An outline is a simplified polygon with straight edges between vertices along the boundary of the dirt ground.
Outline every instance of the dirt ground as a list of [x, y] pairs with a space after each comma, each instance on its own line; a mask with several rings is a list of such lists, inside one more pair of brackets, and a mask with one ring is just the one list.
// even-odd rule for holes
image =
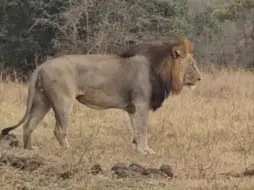
[[[233, 190], [254, 189], [254, 137], [254, 74], [243, 71], [223, 71], [210, 74], [203, 74], [203, 79], [197, 87], [192, 91], [185, 89], [181, 95], [167, 99], [162, 108], [155, 112], [151, 112], [149, 120], [148, 141], [150, 147], [154, 149], [157, 154], [145, 156], [137, 154], [131, 142], [131, 133], [128, 119], [123, 111], [115, 110], [97, 111], [76, 103], [72, 113], [72, 120], [69, 129], [69, 141], [72, 148], [68, 150], [61, 150], [54, 136], [53, 132], [55, 123], [52, 110], [47, 115], [32, 135], [33, 144], [38, 149], [32, 150], [22, 150], [22, 127], [12, 131], [11, 135], [0, 140], [0, 189], [7, 190], [15, 189], [26, 190], [58, 190], [63, 189], [74, 190], [128, 190], [132, 189], [157, 190], [216, 190], [220, 189], [227, 190]], [[25, 110], [27, 87], [18, 83], [0, 81], [0, 129], [16, 123], [22, 117]]]

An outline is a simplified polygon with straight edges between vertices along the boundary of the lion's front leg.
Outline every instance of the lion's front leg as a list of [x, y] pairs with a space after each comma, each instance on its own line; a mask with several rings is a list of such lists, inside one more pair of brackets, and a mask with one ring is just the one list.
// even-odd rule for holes
[[154, 154], [155, 152], [150, 148], [149, 147], [147, 143], [147, 131], [148, 123], [149, 107], [145, 104], [141, 104], [139, 105], [135, 105], [136, 107], [136, 112], [132, 114], [129, 114], [133, 130], [134, 134], [133, 132], [134, 137], [133, 142], [136, 144], [137, 152], [139, 152], [143, 154]]

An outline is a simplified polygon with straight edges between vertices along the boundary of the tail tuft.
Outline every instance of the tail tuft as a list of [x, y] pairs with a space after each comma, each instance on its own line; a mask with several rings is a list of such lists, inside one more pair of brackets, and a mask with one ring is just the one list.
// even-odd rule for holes
[[2, 130], [1, 133], [2, 136], [8, 135], [8, 133], [13, 129], [11, 128], [6, 128]]

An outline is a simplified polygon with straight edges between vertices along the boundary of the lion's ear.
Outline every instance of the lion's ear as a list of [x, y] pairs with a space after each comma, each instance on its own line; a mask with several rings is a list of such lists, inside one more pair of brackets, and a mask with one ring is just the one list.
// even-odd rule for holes
[[184, 58], [186, 55], [186, 54], [183, 47], [178, 45], [176, 47], [175, 45], [172, 49], [172, 53], [174, 58], [176, 59], [180, 57], [180, 58]]

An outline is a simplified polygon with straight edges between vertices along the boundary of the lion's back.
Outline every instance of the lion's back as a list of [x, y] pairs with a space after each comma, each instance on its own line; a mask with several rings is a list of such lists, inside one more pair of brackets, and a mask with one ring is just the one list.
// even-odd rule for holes
[[91, 54], [87, 55], [81, 55], [78, 54], [74, 55], [66, 55], [55, 58], [47, 61], [39, 67], [43, 74], [43, 80], [45, 80], [48, 85], [52, 85], [53, 81], [63, 83], [67, 86], [73, 85], [83, 89], [89, 86], [93, 86], [99, 88], [114, 89], [114, 91], [118, 91], [115, 88], [134, 88], [141, 83], [144, 88], [146, 88], [150, 85], [148, 84], [149, 72], [149, 68], [147, 59], [143, 56], [136, 56], [126, 59], [127, 58], [122, 58], [116, 55]]

